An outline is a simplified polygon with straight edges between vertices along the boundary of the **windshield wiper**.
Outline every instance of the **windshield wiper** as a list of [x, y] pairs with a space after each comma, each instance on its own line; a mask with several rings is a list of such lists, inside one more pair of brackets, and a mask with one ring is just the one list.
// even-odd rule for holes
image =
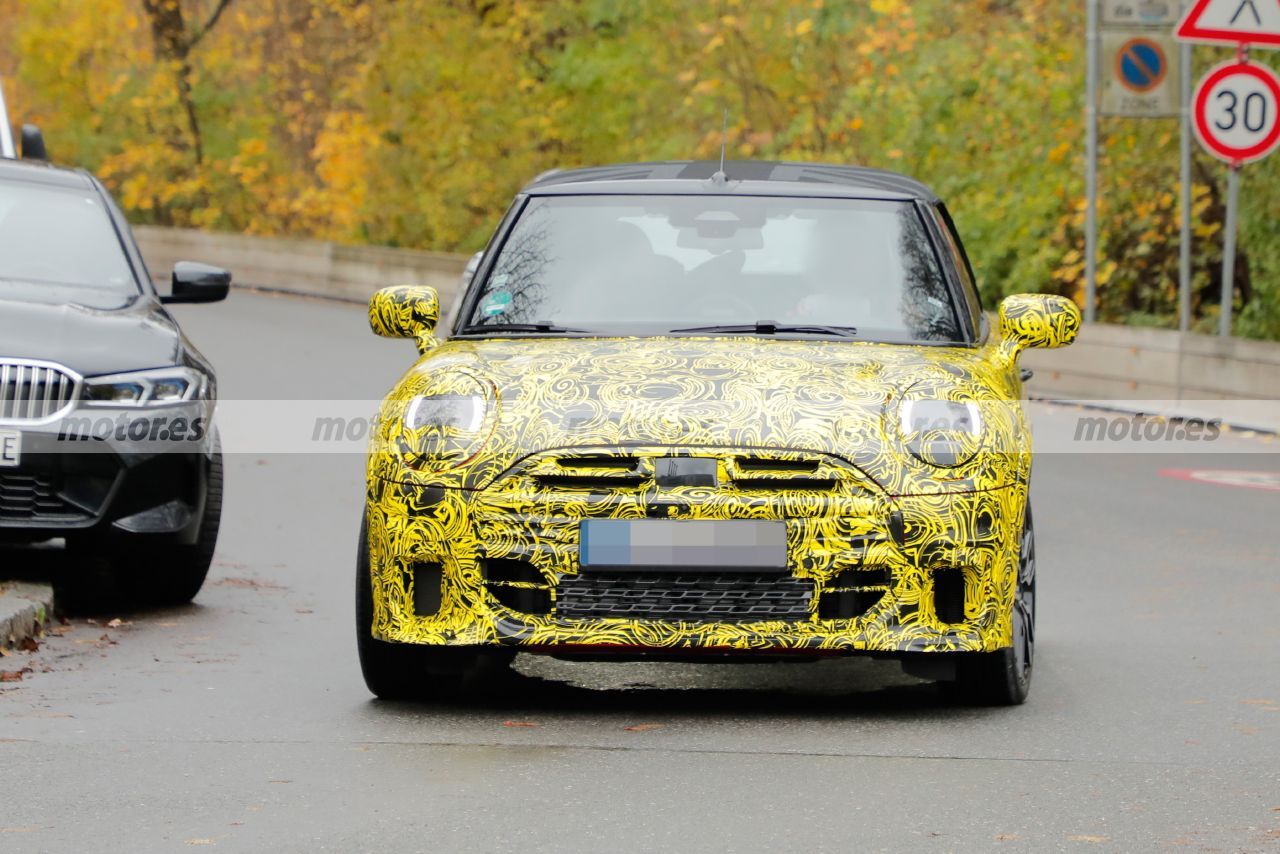
[[794, 325], [780, 324], [774, 321], [763, 320], [751, 325], [723, 325], [685, 328], [669, 330], [672, 334], [691, 333], [717, 333], [730, 334], [739, 333], [768, 335], [781, 334], [808, 334], [829, 335], [839, 337], [857, 337], [857, 331], [855, 327], [801, 324]]
[[535, 333], [546, 334], [575, 333], [585, 333], [589, 330], [570, 328], [558, 326], [548, 321], [539, 321], [528, 324], [507, 324], [471, 325], [463, 328], [461, 334], [473, 334], [491, 332]]

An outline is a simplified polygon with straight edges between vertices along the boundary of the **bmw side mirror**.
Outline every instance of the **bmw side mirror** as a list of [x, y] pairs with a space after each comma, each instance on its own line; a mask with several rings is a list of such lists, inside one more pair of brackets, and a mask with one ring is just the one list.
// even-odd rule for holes
[[411, 338], [416, 340], [419, 351], [424, 353], [436, 345], [434, 334], [439, 318], [439, 304], [437, 291], [432, 287], [407, 285], [383, 288], [372, 295], [369, 305], [369, 323], [375, 334], [390, 338]]
[[172, 290], [170, 295], [160, 297], [163, 304], [193, 303], [206, 303], [224, 300], [228, 295], [232, 278], [231, 273], [221, 268], [195, 262], [181, 261], [175, 264], [172, 274]]
[[1067, 346], [1075, 340], [1082, 322], [1081, 314], [1074, 302], [1062, 296], [1039, 294], [1022, 294], [1006, 297], [999, 306], [999, 319], [1002, 351], [1013, 361], [1023, 350], [1037, 348], [1053, 349]]
[[22, 126], [20, 131], [21, 141], [21, 153], [23, 159], [28, 160], [48, 161], [48, 154], [42, 133], [38, 126], [28, 123]]

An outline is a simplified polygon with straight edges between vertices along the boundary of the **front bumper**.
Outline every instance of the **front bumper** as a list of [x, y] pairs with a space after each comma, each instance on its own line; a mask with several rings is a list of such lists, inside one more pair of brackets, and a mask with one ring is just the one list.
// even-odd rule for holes
[[[889, 496], [846, 464], [839, 479], [817, 490], [789, 481], [781, 488], [748, 486], [728, 489], [606, 487], [567, 481], [551, 486], [526, 473], [545, 471], [544, 461], [531, 460], [522, 472], [503, 478], [485, 490], [430, 488], [371, 478], [368, 497], [368, 532], [374, 606], [373, 635], [387, 641], [429, 645], [506, 646], [541, 652], [640, 653], [698, 651], [785, 653], [992, 651], [1009, 646], [1019, 538], [1026, 499], [1025, 479], [1002, 487], [970, 492], [908, 497]], [[791, 596], [785, 619], [719, 618], [662, 609], [674, 596], [658, 578], [654, 594], [609, 590], [610, 583], [635, 584], [634, 578], [612, 580], [582, 572], [578, 564], [578, 525], [588, 518], [643, 518], [647, 516], [680, 519], [782, 519], [787, 527], [788, 571], [781, 583], [804, 589], [802, 614]], [[713, 588], [741, 582], [688, 573], [683, 584]]]
[[[165, 542], [190, 543], [197, 541], [207, 490], [207, 481], [215, 442], [209, 430], [191, 431], [181, 443], [129, 439], [127, 425], [145, 422], [155, 416], [109, 410], [93, 412], [92, 422], [125, 423], [126, 429], [119, 435], [94, 436], [69, 419], [53, 425], [22, 427], [22, 454], [18, 465], [0, 468], [0, 541], [30, 542], [58, 537], [93, 539], [112, 537], [143, 537]], [[167, 409], [166, 418], [186, 417], [188, 423], [207, 414], [203, 403]]]

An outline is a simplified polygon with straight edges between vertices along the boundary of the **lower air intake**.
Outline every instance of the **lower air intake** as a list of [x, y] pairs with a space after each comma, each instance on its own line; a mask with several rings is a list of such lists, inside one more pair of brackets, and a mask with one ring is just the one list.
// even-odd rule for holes
[[809, 580], [771, 574], [732, 573], [678, 573], [595, 572], [561, 579], [556, 596], [556, 617], [573, 619], [616, 618], [673, 622], [713, 622], [804, 621], [810, 618], [815, 585]]
[[0, 521], [11, 522], [66, 522], [89, 518], [85, 512], [63, 499], [60, 494], [58, 481], [53, 476], [16, 474], [0, 474]]
[[503, 606], [514, 611], [535, 616], [545, 616], [551, 612], [551, 591], [541, 571], [534, 565], [525, 561], [510, 559], [492, 559], [482, 562], [485, 586], [489, 593]]
[[965, 622], [965, 575], [962, 569], [954, 568], [934, 570], [933, 577], [935, 612], [939, 621], [946, 624], [957, 624]]

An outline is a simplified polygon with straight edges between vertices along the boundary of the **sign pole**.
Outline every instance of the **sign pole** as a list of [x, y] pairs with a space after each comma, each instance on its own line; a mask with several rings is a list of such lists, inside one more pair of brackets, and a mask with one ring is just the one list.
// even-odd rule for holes
[[[1229, 165], [1224, 230], [1219, 335], [1231, 337], [1241, 174], [1244, 164], [1261, 160], [1280, 147], [1280, 75], [1264, 64], [1250, 63], [1250, 45], [1280, 49], [1280, 5], [1258, 0], [1197, 0], [1175, 29], [1175, 38], [1187, 42], [1236, 45], [1237, 59], [1212, 69], [1191, 98], [1195, 134], [1206, 150]], [[1184, 331], [1188, 320], [1186, 278], [1189, 274], [1185, 266], [1181, 272], [1180, 313]], [[1182, 202], [1184, 209], [1183, 253], [1189, 243], [1185, 228], [1189, 203], [1186, 182]], [[1184, 148], [1184, 182], [1187, 156]]]
[[[1232, 317], [1233, 311], [1235, 262], [1238, 226], [1238, 213], [1241, 171], [1243, 166], [1242, 162], [1236, 161], [1229, 164], [1226, 218], [1224, 226], [1224, 253], [1222, 273], [1220, 323], [1219, 335], [1228, 339], [1232, 334]], [[1242, 43], [1237, 46], [1237, 59], [1242, 65], [1249, 62], [1249, 49], [1247, 44]]]
[[1179, 329], [1183, 332], [1189, 332], [1191, 321], [1192, 248], [1192, 226], [1191, 222], [1193, 201], [1192, 186], [1192, 139], [1191, 116], [1192, 82], [1192, 45], [1184, 41], [1180, 48], [1182, 72], [1181, 89], [1181, 203], [1179, 287]]
[[1224, 251], [1221, 294], [1220, 337], [1232, 337], [1232, 321], [1235, 263], [1237, 236], [1241, 164], [1235, 163], [1229, 167], [1228, 178], [1228, 192], [1224, 241]]
[[3, 82], [0, 78], [0, 158], [17, 159], [18, 153], [14, 144], [9, 116], [4, 97]]
[[1096, 306], [1098, 227], [1097, 217], [1098, 199], [1098, 146], [1099, 140], [1098, 117], [1098, 64], [1099, 30], [1098, 20], [1099, 0], [1087, 0], [1087, 41], [1086, 60], [1087, 64], [1086, 141], [1086, 193], [1087, 197], [1086, 218], [1086, 289], [1085, 320], [1091, 323], [1096, 320]]

